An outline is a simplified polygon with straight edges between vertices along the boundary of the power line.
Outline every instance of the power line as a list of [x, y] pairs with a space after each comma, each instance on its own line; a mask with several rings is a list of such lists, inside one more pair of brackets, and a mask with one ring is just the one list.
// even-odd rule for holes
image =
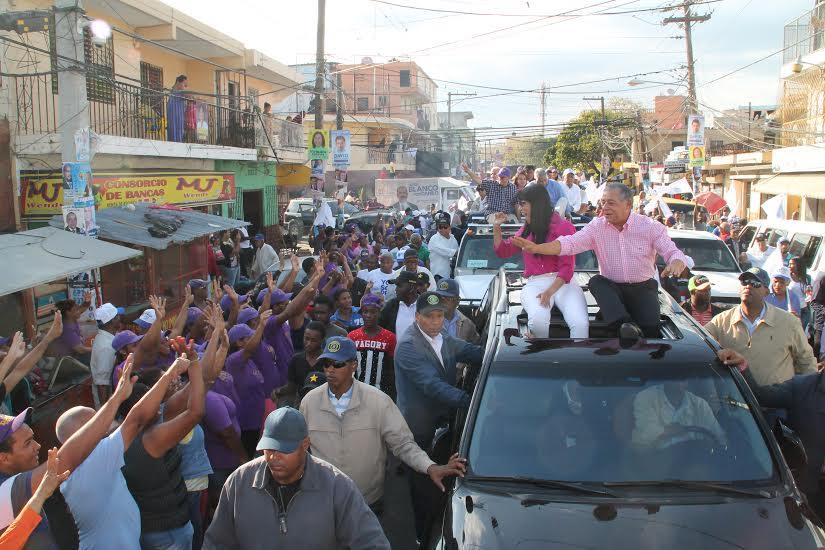
[[[460, 10], [454, 10], [431, 8], [401, 4], [384, 0], [371, 0], [372, 2], [410, 10], [444, 13], [460, 15], [479, 16], [512, 17], [532, 17], [551, 18], [562, 17], [571, 12], [563, 12], [555, 14], [540, 14], [489, 12], [472, 12]], [[678, 8], [674, 6], [664, 6], [666, 7], [648, 8], [643, 8], [632, 10], [587, 14], [583, 14], [576, 17], [584, 17], [594, 15], [620, 15], [651, 12], [663, 12], [672, 10]], [[704, 0], [694, 3], [694, 5], [702, 5], [720, 2], [723, 0]], [[593, 6], [586, 6], [573, 11], [579, 11]]]

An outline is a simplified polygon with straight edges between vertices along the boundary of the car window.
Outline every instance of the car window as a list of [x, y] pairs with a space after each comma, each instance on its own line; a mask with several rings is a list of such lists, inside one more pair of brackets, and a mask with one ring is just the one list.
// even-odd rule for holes
[[[477, 235], [464, 238], [457, 262], [456, 267], [484, 270], [497, 270], [501, 268], [518, 270], [524, 268], [523, 259], [521, 252], [509, 258], [500, 258], [493, 252], [493, 235]], [[580, 271], [598, 271], [598, 263], [594, 253], [590, 250], [577, 255], [575, 270]]]
[[299, 212], [300, 210], [300, 203], [294, 202], [296, 201], [291, 201], [288, 206], [287, 211], [294, 213]]
[[769, 229], [768, 232], [768, 239], [767, 241], [769, 246], [777, 247], [778, 240], [783, 237], [788, 237], [788, 231], [781, 229]]
[[[726, 272], [740, 272], [741, 270], [727, 246], [719, 239], [694, 239], [677, 237], [672, 239], [679, 249], [694, 260], [695, 264], [694, 270], [701, 271]], [[657, 256], [657, 265], [662, 268], [665, 263], [661, 256]]]
[[740, 245], [740, 249], [747, 249], [752, 241], [755, 235], [756, 231], [756, 226], [746, 226], [740, 233], [738, 241]]
[[339, 213], [339, 207], [337, 201], [327, 201], [327, 203], [330, 207], [333, 216], [337, 216]]
[[796, 233], [791, 240], [789, 251], [794, 256], [802, 258], [807, 268], [811, 268], [822, 242], [822, 237], [799, 233]]
[[309, 203], [303, 203], [299, 204], [300, 212], [304, 213], [309, 212], [314, 212], [314, 209], [315, 210], [313, 205]]
[[350, 215], [357, 213], [361, 211], [359, 208], [354, 205], [345, 202], [344, 206], [344, 210], [345, 214]]
[[710, 481], [748, 481], [774, 479], [775, 471], [770, 452], [749, 407], [729, 373], [702, 366], [669, 368], [664, 363], [649, 367], [610, 365], [610, 369], [563, 366], [554, 361], [533, 361], [510, 365], [497, 365], [486, 381], [471, 435], [468, 457], [472, 475], [484, 476], [524, 476], [532, 478], [590, 482], [609, 481], [644, 481], [674, 479]]

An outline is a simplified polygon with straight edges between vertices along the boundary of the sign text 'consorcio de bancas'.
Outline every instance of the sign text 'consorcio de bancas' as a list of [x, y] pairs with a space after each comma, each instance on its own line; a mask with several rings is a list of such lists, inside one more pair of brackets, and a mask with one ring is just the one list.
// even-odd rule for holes
[[[96, 207], [100, 209], [122, 206], [129, 203], [148, 202], [158, 204], [196, 204], [231, 201], [235, 199], [236, 193], [234, 174], [214, 172], [194, 173], [128, 173], [101, 172], [93, 174], [92, 187]], [[51, 215], [60, 213], [63, 202], [63, 186], [60, 174], [37, 172], [21, 172], [22, 215], [26, 216], [39, 215]]]

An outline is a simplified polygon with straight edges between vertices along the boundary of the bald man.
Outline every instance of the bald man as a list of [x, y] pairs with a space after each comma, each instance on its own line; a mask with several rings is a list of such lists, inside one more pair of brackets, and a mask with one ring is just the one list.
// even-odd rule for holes
[[[121, 469], [124, 465], [124, 453], [138, 434], [155, 421], [162, 400], [171, 382], [179, 376], [183, 367], [176, 363], [165, 372], [149, 392], [145, 394], [131, 410], [121, 424], [108, 436], [102, 439], [92, 452], [71, 474], [69, 478], [60, 488], [73, 514], [79, 531], [80, 549], [111, 548], [139, 550], [141, 529], [140, 513], [137, 505], [128, 488]], [[78, 406], [68, 410], [60, 416], [56, 424], [56, 434], [61, 444], [68, 439], [94, 416], [95, 412], [92, 408]]]

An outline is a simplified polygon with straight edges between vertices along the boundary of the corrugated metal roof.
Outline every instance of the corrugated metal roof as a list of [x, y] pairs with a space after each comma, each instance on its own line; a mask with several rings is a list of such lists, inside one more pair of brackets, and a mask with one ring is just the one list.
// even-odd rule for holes
[[0, 296], [5, 295], [63, 278], [68, 275], [86, 271], [118, 262], [141, 255], [140, 251], [130, 248], [64, 231], [62, 228], [43, 227], [23, 232], [0, 235], [0, 253], [4, 262], [3, 275], [0, 279]]
[[[188, 209], [170, 210], [159, 208], [152, 208], [149, 203], [134, 204], [134, 210], [125, 208], [110, 208], [99, 210], [95, 216], [99, 230], [99, 237], [107, 240], [128, 243], [160, 250], [167, 248], [171, 244], [183, 244], [203, 236], [220, 231], [247, 226], [248, 222], [203, 213]], [[165, 213], [181, 218], [184, 222], [176, 231], [165, 238], [154, 237], [147, 231], [152, 224], [144, 220], [144, 214], [150, 211]], [[63, 227], [62, 216], [55, 216], [49, 222], [52, 227]]]

